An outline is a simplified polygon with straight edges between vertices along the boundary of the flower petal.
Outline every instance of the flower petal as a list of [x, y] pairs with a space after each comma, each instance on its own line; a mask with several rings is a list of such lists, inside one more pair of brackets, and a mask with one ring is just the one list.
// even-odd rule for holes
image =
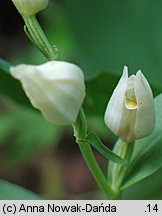
[[137, 109], [137, 113], [135, 127], [134, 131], [136, 138], [139, 138], [144, 137], [148, 135], [154, 130], [155, 124], [155, 118], [154, 103], [151, 89], [149, 84], [144, 76], [141, 71], [138, 71], [136, 75], [135, 86], [135, 93], [137, 101], [138, 106]]
[[127, 88], [128, 82], [128, 69], [125, 65], [124, 67], [123, 74], [118, 83], [111, 97], [109, 102], [108, 103], [105, 114], [104, 119], [106, 124], [110, 129], [111, 130], [117, 135], [118, 135], [120, 128], [122, 125], [122, 119], [124, 103], [125, 93]]
[[85, 96], [85, 91], [84, 78], [83, 73], [80, 68], [73, 64], [64, 62], [49, 62], [42, 65], [37, 66], [29, 65], [20, 65], [15, 67], [11, 67], [10, 71], [13, 76], [21, 81], [24, 90], [26, 94], [30, 100], [33, 106], [41, 111], [47, 120], [53, 123], [58, 124], [70, 124], [75, 122], [81, 106]]

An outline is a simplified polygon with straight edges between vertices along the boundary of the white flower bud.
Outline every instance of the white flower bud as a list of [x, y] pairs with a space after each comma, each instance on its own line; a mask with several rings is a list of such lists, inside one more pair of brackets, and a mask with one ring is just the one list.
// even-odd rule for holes
[[144, 76], [141, 71], [138, 71], [136, 75], [137, 76], [133, 75], [128, 78], [128, 70], [126, 66], [124, 68], [123, 74], [111, 97], [106, 109], [105, 115], [104, 119], [106, 124], [110, 129], [113, 132], [123, 140], [127, 142], [131, 142], [136, 139], [144, 137], [149, 135], [153, 132], [155, 125], [155, 115], [153, 98], [152, 91], [149, 84]]
[[85, 96], [85, 91], [84, 78], [83, 73], [81, 69], [75, 65], [70, 63], [58, 61], [52, 61], [41, 65], [36, 66], [32, 65], [24, 65], [26, 64], [16, 66], [10, 68], [11, 75], [20, 81], [25, 92], [34, 107], [40, 110], [46, 119], [51, 122], [55, 124], [71, 124], [75, 122]]
[[40, 11], [46, 8], [47, 5], [49, 0], [12, 0], [12, 1], [19, 12], [20, 14], [25, 15], [34, 15]]

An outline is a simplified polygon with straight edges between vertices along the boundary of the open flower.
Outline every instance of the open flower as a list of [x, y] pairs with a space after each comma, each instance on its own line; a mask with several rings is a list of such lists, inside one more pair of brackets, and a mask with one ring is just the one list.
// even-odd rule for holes
[[12, 1], [19, 12], [20, 14], [25, 15], [34, 15], [40, 11], [46, 8], [47, 5], [49, 0], [12, 0]]
[[149, 84], [144, 76], [140, 70], [136, 74], [131, 76], [128, 79], [128, 70], [125, 65], [123, 72], [123, 74], [111, 97], [106, 109], [105, 115], [104, 119], [106, 124], [110, 129], [113, 132], [117, 135], [123, 140], [127, 142], [131, 142], [136, 139], [141, 138], [147, 136], [153, 132], [155, 125], [155, 115], [153, 98], [152, 91]]
[[85, 91], [84, 78], [83, 73], [81, 69], [75, 65], [70, 63], [59, 61], [51, 61], [44, 64], [36, 66], [32, 65], [24, 65], [26, 64], [16, 66], [10, 68], [11, 75], [20, 81], [25, 92], [34, 107], [40, 110], [46, 119], [51, 122], [55, 124], [71, 124], [75, 122], [85, 96]]

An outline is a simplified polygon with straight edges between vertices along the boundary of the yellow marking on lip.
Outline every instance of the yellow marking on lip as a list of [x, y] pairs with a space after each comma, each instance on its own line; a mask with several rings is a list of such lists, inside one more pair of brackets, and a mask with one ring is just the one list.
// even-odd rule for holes
[[135, 100], [131, 100], [126, 97], [125, 98], [125, 105], [127, 109], [132, 110], [136, 109], [137, 107], [137, 102]]

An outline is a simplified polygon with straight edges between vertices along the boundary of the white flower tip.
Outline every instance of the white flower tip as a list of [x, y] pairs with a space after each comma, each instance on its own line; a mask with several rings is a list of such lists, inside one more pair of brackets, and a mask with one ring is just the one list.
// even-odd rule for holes
[[128, 68], [129, 67], [125, 66], [123, 68], [123, 74], [127, 75], [128, 77]]
[[21, 74], [23, 71], [23, 65], [19, 65], [17, 66], [11, 66], [9, 70], [10, 70], [10, 73], [14, 78], [19, 79], [21, 75]]
[[142, 71], [140, 70], [138, 70], [136, 74], [137, 79], [140, 78], [142, 79], [143, 75]]

